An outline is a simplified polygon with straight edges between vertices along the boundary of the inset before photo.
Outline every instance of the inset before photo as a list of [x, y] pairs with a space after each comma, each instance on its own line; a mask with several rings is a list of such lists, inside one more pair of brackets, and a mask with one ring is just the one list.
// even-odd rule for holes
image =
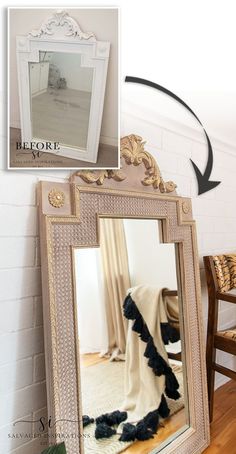
[[56, 10], [45, 8], [9, 8], [9, 153], [9, 168], [30, 168], [34, 167], [53, 168], [119, 168], [119, 104], [118, 100], [119, 90], [119, 22], [119, 8], [79, 8], [64, 10]]

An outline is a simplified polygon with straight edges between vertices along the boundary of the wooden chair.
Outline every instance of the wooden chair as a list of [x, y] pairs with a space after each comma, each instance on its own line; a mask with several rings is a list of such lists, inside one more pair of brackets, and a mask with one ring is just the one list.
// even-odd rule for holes
[[[236, 372], [216, 363], [216, 349], [235, 355], [236, 355], [236, 327], [234, 326], [226, 330], [218, 330], [218, 319], [219, 299], [231, 303], [236, 303], [235, 267], [233, 271], [232, 264], [234, 261], [233, 268], [236, 262], [236, 255], [221, 255], [217, 256], [204, 256], [204, 262], [208, 291], [208, 299], [209, 301], [208, 312], [207, 343], [206, 354], [208, 391], [209, 407], [210, 421], [212, 421], [213, 415], [214, 392], [215, 374], [216, 371], [232, 379], [236, 380]], [[229, 256], [231, 261], [228, 260]]]

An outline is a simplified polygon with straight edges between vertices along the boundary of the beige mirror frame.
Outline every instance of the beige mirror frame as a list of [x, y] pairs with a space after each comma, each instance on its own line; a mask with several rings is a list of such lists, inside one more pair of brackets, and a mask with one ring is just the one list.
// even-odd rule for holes
[[[83, 441], [80, 384], [79, 353], [73, 269], [73, 248], [99, 246], [99, 231], [98, 226], [99, 216], [133, 217], [137, 218], [162, 219], [163, 243], [177, 243], [179, 253], [184, 339], [185, 348], [186, 384], [188, 392], [189, 425], [186, 430], [161, 447], [161, 453], [191, 454], [200, 453], [209, 445], [209, 427], [204, 346], [202, 330], [199, 266], [198, 259], [195, 222], [192, 218], [191, 200], [177, 195], [175, 190], [176, 186], [173, 182], [164, 182], [157, 164], [153, 157], [145, 150], [142, 138], [134, 134], [121, 139], [121, 170], [93, 171], [79, 171], [72, 175], [68, 183], [40, 182], [38, 189], [38, 196], [40, 219], [44, 323], [47, 388], [48, 416], [53, 420], [55, 434], [64, 433], [67, 454], [83, 453]], [[55, 436], [50, 443], [60, 442], [61, 438]], [[66, 437], [73, 432], [74, 437]]]

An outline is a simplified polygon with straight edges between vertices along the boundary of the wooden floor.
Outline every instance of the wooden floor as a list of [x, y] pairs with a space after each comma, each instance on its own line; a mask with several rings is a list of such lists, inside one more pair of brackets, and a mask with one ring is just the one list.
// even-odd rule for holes
[[81, 366], [83, 367], [87, 367], [92, 366], [99, 363], [106, 361], [106, 358], [102, 357], [100, 357], [98, 353], [92, 353], [90, 354], [81, 354], [80, 357]]
[[186, 419], [184, 409], [182, 409], [176, 414], [172, 416], [163, 423], [166, 424], [162, 427], [159, 426], [157, 434], [151, 439], [143, 442], [135, 442], [129, 447], [122, 452], [128, 454], [150, 454], [150, 452], [156, 448], [165, 441], [169, 437], [175, 434], [179, 429], [184, 427], [186, 423]]
[[[219, 388], [215, 394], [214, 419], [211, 425], [211, 444], [204, 452], [204, 454], [236, 454], [236, 381], [231, 381]], [[155, 447], [154, 439], [149, 441], [154, 443], [149, 445], [146, 445], [150, 442], [145, 442], [145, 449], [142, 449], [143, 445], [140, 444], [140, 448], [139, 450], [138, 443], [134, 444], [129, 448], [124, 451], [127, 454], [145, 454], [150, 453], [150, 450]], [[166, 430], [170, 427], [175, 424], [175, 416], [177, 420], [181, 416], [179, 411], [179, 413], [171, 418], [170, 425], [166, 427], [161, 435], [161, 428], [159, 431], [159, 435], [165, 437], [167, 436]]]
[[213, 421], [211, 425], [211, 442], [210, 447], [205, 450], [204, 454], [236, 454], [236, 381], [231, 381], [218, 389], [215, 394], [214, 417]]
[[[214, 419], [211, 425], [211, 444], [204, 452], [204, 454], [236, 454], [236, 382], [232, 380], [218, 389], [215, 394]], [[165, 422], [165, 427], [159, 428], [158, 433], [155, 438], [144, 442], [139, 442], [135, 443], [124, 451], [125, 454], [147, 454], [159, 444], [185, 424], [185, 417], [184, 410], [182, 410]], [[83, 355], [82, 362], [85, 367], [96, 364], [97, 362], [104, 361], [104, 359], [99, 358], [97, 354], [92, 355]]]
[[[122, 452], [125, 454], [147, 454], [151, 452], [155, 448], [168, 438], [186, 425], [186, 419], [185, 410], [183, 409], [178, 412], [178, 413], [163, 421], [163, 425], [161, 424], [156, 435], [154, 435], [154, 438], [144, 442], [136, 442]], [[81, 355], [81, 367], [87, 367], [92, 366], [99, 363], [108, 360], [104, 358], [100, 358], [98, 354], [89, 354]]]
[[72, 146], [86, 149], [90, 109], [91, 93], [67, 88], [63, 89], [48, 88], [44, 93], [37, 96], [32, 97], [32, 122], [33, 136], [47, 141], [58, 142], [63, 145]]

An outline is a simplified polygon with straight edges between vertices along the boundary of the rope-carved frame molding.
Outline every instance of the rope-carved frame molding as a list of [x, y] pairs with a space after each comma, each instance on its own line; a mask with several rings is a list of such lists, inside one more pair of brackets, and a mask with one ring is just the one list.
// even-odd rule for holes
[[67, 183], [59, 183], [44, 181], [39, 184], [38, 191], [42, 272], [43, 302], [48, 414], [53, 420], [55, 434], [75, 432], [75, 438], [65, 438], [67, 454], [83, 453], [82, 418], [79, 360], [78, 333], [75, 303], [75, 292], [80, 291], [74, 287], [73, 249], [80, 247], [99, 247], [99, 217], [123, 217], [162, 220], [162, 243], [175, 243], [178, 252], [179, 272], [179, 286], [182, 298], [184, 353], [186, 372], [185, 380], [188, 398], [188, 426], [172, 440], [161, 447], [162, 454], [195, 454], [203, 452], [209, 443], [209, 426], [205, 363], [204, 340], [202, 330], [201, 295], [195, 224], [192, 218], [191, 200], [177, 195], [175, 191], [176, 183], [164, 181], [156, 161], [144, 148], [145, 143], [140, 136], [131, 135], [121, 139], [121, 169], [117, 171], [79, 171], [74, 173]]

